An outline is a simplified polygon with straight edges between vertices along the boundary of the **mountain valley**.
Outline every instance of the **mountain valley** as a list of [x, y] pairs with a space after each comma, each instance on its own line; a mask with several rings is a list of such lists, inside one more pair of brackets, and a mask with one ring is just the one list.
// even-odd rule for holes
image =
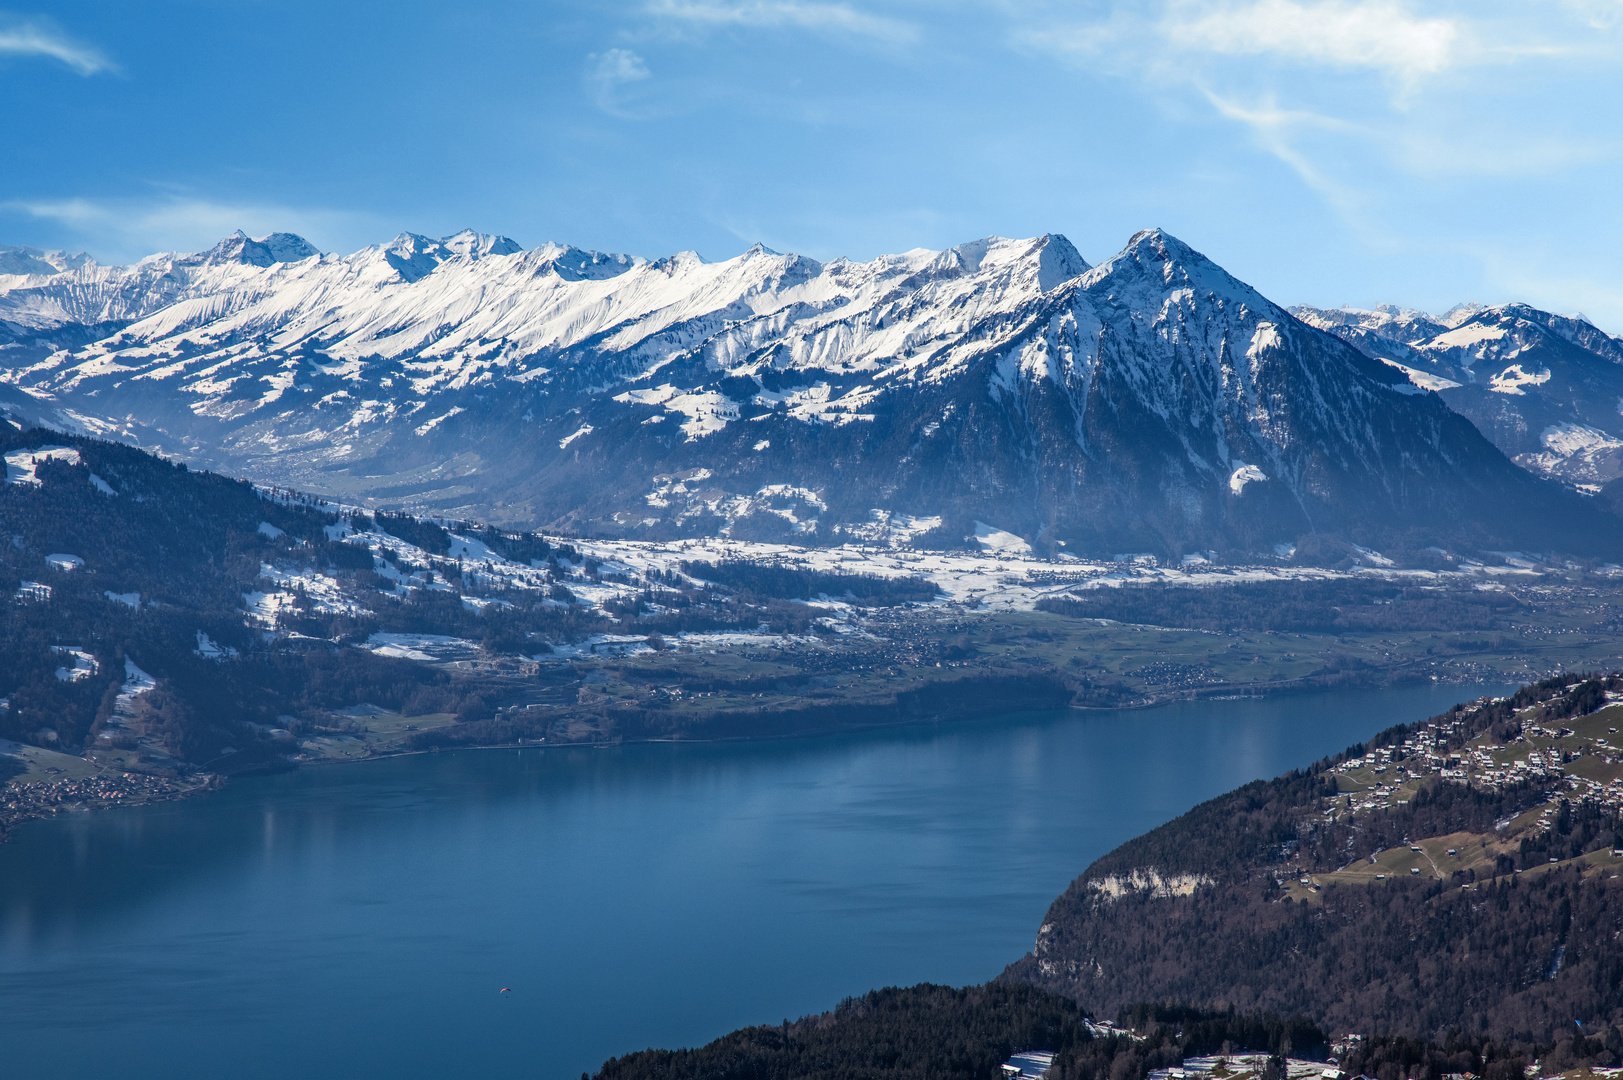
[[[1055, 1080], [1174, 1080], [1187, 1055], [1218, 1055], [1207, 1075], [1284, 1080], [1292, 1051], [1356, 1029], [1370, 1040], [1337, 1052], [1388, 1080], [1468, 1071], [1517, 1080], [1528, 1062], [1623, 1063], [1613, 880], [1623, 871], [1617, 679], [1568, 673], [1623, 670], [1622, 345], [1585, 322], [1516, 305], [1447, 313], [1280, 308], [1174, 237], [1148, 229], [1096, 267], [1058, 235], [827, 264], [759, 248], [717, 264], [688, 253], [655, 262], [465, 232], [328, 256], [294, 235], [231, 236], [209, 251], [116, 267], [33, 249], [0, 250], [0, 650], [0, 829], [37, 817], [201, 794], [245, 774], [465, 747], [558, 748], [771, 738], [950, 723], [1029, 710], [1097, 709], [1425, 682], [1529, 684], [1222, 797], [1099, 858], [1053, 905], [1030, 954], [986, 987], [881, 990], [795, 1024], [742, 1030], [700, 1049], [610, 1060], [601, 1076], [802, 1076], [935, 1074], [982, 1078], [1015, 1048], [1050, 1047]], [[1241, 1048], [1264, 1054], [1249, 1072], [1221, 1064]]]

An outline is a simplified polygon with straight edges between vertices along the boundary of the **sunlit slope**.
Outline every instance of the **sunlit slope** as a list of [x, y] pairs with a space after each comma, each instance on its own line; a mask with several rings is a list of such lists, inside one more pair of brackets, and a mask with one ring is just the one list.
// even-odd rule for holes
[[347, 256], [319, 255], [296, 237], [229, 238], [208, 253], [0, 278], [6, 382], [83, 429], [130, 438], [235, 474], [358, 499], [510, 523], [650, 539], [714, 534], [821, 542], [883, 521], [922, 521], [936, 544], [1003, 533], [1052, 553], [1273, 551], [1310, 532], [1339, 533], [1368, 546], [1543, 548], [1552, 534], [1574, 552], [1606, 549], [1611, 533], [1593, 507], [1520, 471], [1462, 418], [1399, 371], [1302, 322], [1170, 235], [1151, 229], [1093, 268], [1061, 237], [991, 238], [949, 249], [826, 263], [758, 248], [718, 263], [687, 253], [654, 262], [554, 245], [524, 251], [507, 239], [466, 233], [436, 241], [411, 235]]

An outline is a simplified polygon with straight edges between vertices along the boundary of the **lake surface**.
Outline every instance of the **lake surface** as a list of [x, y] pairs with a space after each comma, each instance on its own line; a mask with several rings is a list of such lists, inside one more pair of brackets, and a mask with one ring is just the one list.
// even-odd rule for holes
[[1028, 950], [1048, 904], [1100, 853], [1206, 799], [1254, 778], [1272, 776], [1495, 687], [1421, 687], [1184, 704], [1143, 711], [1024, 714], [955, 725], [779, 742], [457, 752], [325, 767], [243, 780], [196, 800], [32, 822], [0, 848], [0, 1074], [36, 1078], [532, 1077], [569, 1080], [630, 1049], [699, 1044], [736, 1027], [817, 1012], [878, 985], [983, 982]]

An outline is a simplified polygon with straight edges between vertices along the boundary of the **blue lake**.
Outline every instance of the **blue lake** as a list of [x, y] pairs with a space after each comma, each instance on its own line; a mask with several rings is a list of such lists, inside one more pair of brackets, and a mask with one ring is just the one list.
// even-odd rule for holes
[[1022, 714], [977, 722], [794, 741], [459, 752], [326, 767], [236, 781], [223, 791], [185, 802], [74, 815], [24, 826], [0, 850], [0, 1075], [33, 1078], [533, 1077], [568, 1080], [627, 1050], [701, 1043], [736, 1027], [821, 1011], [878, 985], [983, 982], [1028, 950], [1046, 907], [1091, 860], [1119, 843], [1249, 779], [1272, 776], [1495, 687], [1420, 687], [1183, 704], [1143, 711]]

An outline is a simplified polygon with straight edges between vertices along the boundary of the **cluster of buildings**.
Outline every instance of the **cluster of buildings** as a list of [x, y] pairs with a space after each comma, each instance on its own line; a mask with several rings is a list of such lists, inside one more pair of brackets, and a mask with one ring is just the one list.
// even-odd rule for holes
[[0, 832], [19, 822], [64, 811], [130, 804], [178, 797], [198, 789], [199, 783], [137, 773], [120, 772], [74, 779], [25, 781], [0, 787]]
[[1553, 781], [1566, 788], [1569, 798], [1579, 803], [1592, 802], [1611, 808], [1623, 808], [1623, 736], [1598, 712], [1579, 722], [1585, 734], [1563, 726], [1549, 727], [1524, 719], [1517, 737], [1504, 745], [1493, 742], [1488, 732], [1462, 743], [1463, 720], [1429, 723], [1412, 732], [1399, 744], [1372, 749], [1362, 757], [1346, 759], [1332, 771], [1346, 778], [1343, 803], [1327, 812], [1385, 809], [1408, 802], [1420, 780], [1430, 775], [1496, 792], [1529, 781]]

